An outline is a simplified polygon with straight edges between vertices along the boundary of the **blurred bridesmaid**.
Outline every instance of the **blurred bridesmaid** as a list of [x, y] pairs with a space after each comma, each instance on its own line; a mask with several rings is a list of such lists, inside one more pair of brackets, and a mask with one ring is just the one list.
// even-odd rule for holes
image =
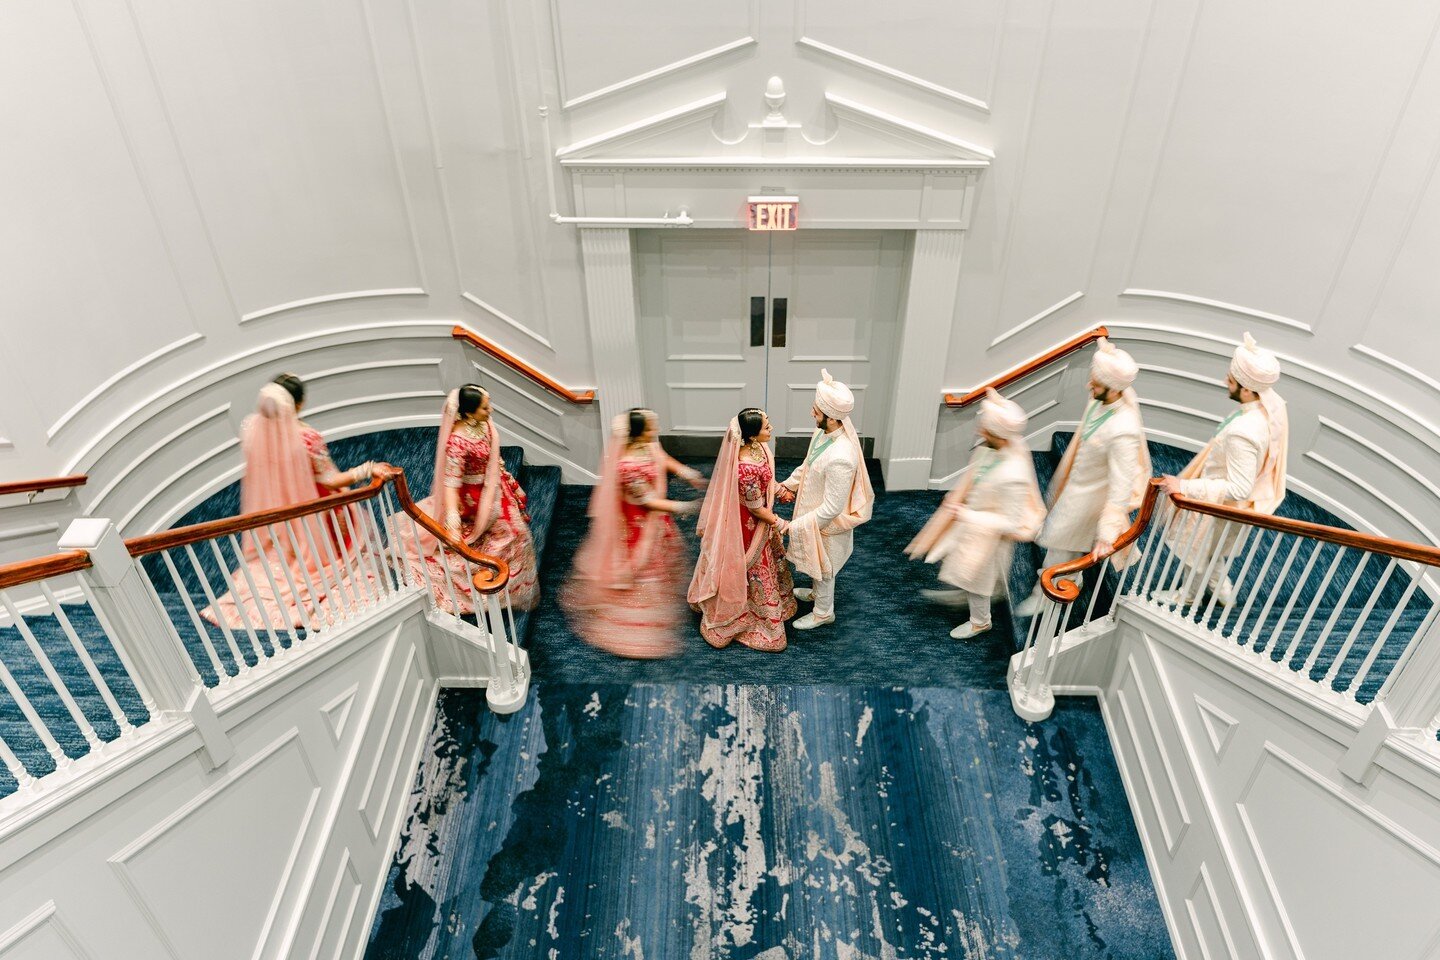
[[701, 502], [668, 499], [668, 477], [672, 472], [700, 490], [706, 486], [703, 474], [672, 459], [658, 443], [658, 422], [654, 412], [637, 407], [615, 419], [599, 482], [591, 497], [589, 532], [577, 551], [569, 580], [562, 589], [559, 601], [577, 635], [598, 648], [625, 657], [652, 658], [667, 656], [677, 648], [677, 632], [684, 617], [685, 550], [673, 517], [698, 512]]
[[[340, 583], [342, 595], [358, 596], [352, 578], [363, 575], [356, 569], [346, 569], [346, 557], [354, 554], [344, 533], [350, 522], [331, 514], [289, 523], [289, 530], [272, 539], [265, 527], [246, 533], [242, 539], [242, 566], [230, 575], [235, 588], [200, 613], [209, 622], [231, 628], [262, 629], [268, 625], [304, 628], [324, 604], [330, 583]], [[244, 420], [241, 432], [245, 469], [241, 482], [241, 513], [286, 507], [318, 498], [370, 480], [377, 467], [371, 460], [347, 471], [337, 469], [319, 432], [298, 418], [305, 396], [304, 382], [292, 374], [283, 374], [260, 390], [255, 412]]]
[[702, 613], [701, 634], [712, 647], [722, 648], [735, 641], [760, 651], [782, 651], [786, 646], [785, 622], [797, 612], [792, 579], [781, 538], [789, 524], [772, 511], [776, 494], [770, 423], [764, 411], [747, 407], [731, 421], [720, 450], [696, 528], [701, 540], [700, 556], [688, 592], [689, 602]]
[[[442, 524], [452, 539], [462, 541], [476, 551], [505, 561], [509, 567], [508, 600], [516, 610], [533, 610], [539, 599], [538, 569], [524, 490], [502, 464], [500, 434], [493, 420], [489, 393], [476, 384], [467, 384], [449, 393], [442, 412], [431, 495], [418, 503], [419, 509]], [[438, 540], [422, 528], [397, 521], [414, 582], [427, 585], [440, 609], [460, 615], [474, 613], [469, 576], [476, 570], [452, 550], [438, 551]]]

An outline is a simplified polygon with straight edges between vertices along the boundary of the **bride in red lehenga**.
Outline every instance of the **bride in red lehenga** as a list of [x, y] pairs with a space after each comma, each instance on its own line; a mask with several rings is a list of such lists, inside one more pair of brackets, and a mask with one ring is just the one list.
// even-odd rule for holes
[[600, 478], [589, 507], [590, 528], [577, 553], [569, 579], [558, 598], [575, 632], [590, 644], [617, 655], [635, 658], [658, 658], [675, 652], [677, 631], [685, 615], [684, 588], [684, 547], [673, 516], [698, 512], [701, 501], [676, 501], [667, 498], [668, 475], [673, 472], [700, 490], [706, 485], [702, 474], [671, 459], [658, 443], [658, 421], [653, 411], [637, 408], [615, 419]]
[[[467, 384], [449, 394], [442, 411], [431, 496], [415, 504], [423, 512], [442, 524], [451, 537], [462, 541], [480, 553], [504, 560], [510, 569], [506, 596], [513, 610], [533, 610], [539, 599], [538, 566], [523, 489], [502, 464], [500, 435], [493, 419], [489, 393], [476, 384]], [[396, 529], [415, 583], [428, 585], [439, 609], [459, 615], [474, 613], [470, 577], [476, 570], [458, 554], [446, 548], [442, 562], [437, 539], [422, 528], [397, 517]]]
[[700, 627], [703, 638], [712, 646], [720, 649], [735, 641], [759, 651], [778, 652], [786, 648], [785, 622], [797, 612], [792, 579], [781, 538], [789, 524], [773, 512], [776, 490], [769, 418], [762, 410], [747, 407], [731, 421], [719, 453], [697, 527], [702, 542], [700, 556], [688, 592], [689, 601], [702, 615]]

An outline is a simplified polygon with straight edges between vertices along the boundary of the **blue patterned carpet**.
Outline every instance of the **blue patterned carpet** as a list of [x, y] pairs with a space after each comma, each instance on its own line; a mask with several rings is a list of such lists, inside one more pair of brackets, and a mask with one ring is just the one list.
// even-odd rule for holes
[[541, 683], [520, 714], [497, 718], [473, 692], [446, 691], [392, 876], [366, 955], [369, 960], [425, 958], [898, 958], [1146, 958], [1173, 956], [1107, 740], [1092, 703], [1064, 702], [1044, 725], [1024, 724], [1001, 692], [930, 688], [673, 684], [627, 686]]
[[[947, 638], [958, 612], [922, 600], [919, 590], [935, 584], [933, 568], [903, 560], [902, 547], [939, 503], [939, 492], [882, 493], [839, 583], [838, 624], [807, 633], [792, 631], [784, 654], [708, 647], [691, 624], [675, 659], [628, 662], [580, 643], [553, 602], [516, 620], [530, 648], [537, 686], [523, 711], [509, 718], [493, 716], [475, 691], [446, 691], [367, 956], [374, 958], [784, 958], [1163, 958], [1173, 956], [1096, 704], [1066, 699], [1044, 724], [1028, 725], [1014, 716], [1003, 688], [1005, 664], [1026, 627], [997, 604], [995, 630], [967, 644]], [[554, 598], [584, 531], [589, 488], [561, 486], [558, 469], [523, 464], [519, 448], [506, 448], [506, 461], [528, 492], [545, 597]], [[332, 449], [341, 466], [373, 457], [403, 465], [417, 494], [429, 489], [433, 431], [401, 430], [338, 442]], [[0, 630], [5, 659], [71, 756], [84, 752], [84, 741], [15, 630]], [[0, 736], [40, 774], [51, 765], [15, 705], [0, 691]], [[81, 673], [55, 618], [33, 618], [34, 633], [66, 678]], [[70, 616], [107, 678], [121, 673], [87, 608], [75, 607]], [[104, 740], [116, 734], [96, 690], [79, 680], [74, 692]], [[180, 524], [233, 514], [239, 502], [233, 486], [194, 508]], [[1033, 586], [1038, 550], [1022, 545], [1010, 574], [1012, 596]], [[1384, 670], [1429, 609], [1416, 601], [1377, 662]], [[1285, 580], [1250, 586], [1305, 598], [1317, 588], [1295, 568]], [[1281, 514], [1341, 526], [1336, 518], [1292, 495]], [[1351, 624], [1377, 572], [1367, 569], [1336, 621]], [[176, 623], [188, 622], [169, 576], [151, 568]], [[115, 692], [132, 721], [145, 715], [129, 683], [118, 679]], [[207, 683], [216, 682], [195, 635], [180, 631]], [[1303, 656], [1314, 638], [1285, 638], [1275, 656]], [[1156, 469], [1175, 471], [1186, 455], [1156, 446]], [[1054, 451], [1035, 457], [1043, 485], [1057, 459]], [[1381, 604], [1398, 600], [1404, 581], [1391, 581]], [[1341, 564], [1332, 596], [1354, 567]], [[15, 788], [0, 771], [0, 796]]]

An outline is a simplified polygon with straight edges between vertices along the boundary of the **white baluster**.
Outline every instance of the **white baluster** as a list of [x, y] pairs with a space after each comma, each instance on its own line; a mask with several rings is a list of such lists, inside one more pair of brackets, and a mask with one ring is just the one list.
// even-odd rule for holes
[[[1418, 571], [1412, 573], [1410, 582], [1379, 635], [1373, 643], [1350, 688], [1358, 693], [1368, 676], [1374, 663], [1410, 602], [1420, 584], [1421, 578]], [[1376, 696], [1377, 701], [1385, 696], [1417, 646], [1417, 640], [1427, 634], [1424, 626], [1411, 639], [1386, 678]], [[1440, 604], [1432, 607], [1429, 619], [1433, 621]]]
[[[308, 602], [301, 605], [307, 624], [307, 634], [314, 635], [324, 630], [329, 622], [327, 614], [323, 607], [323, 593], [317, 590], [317, 580], [321, 579], [317, 568], [316, 576], [312, 578], [309, 566], [305, 559], [306, 554], [302, 549], [293, 525], [297, 521], [286, 521], [282, 526], [290, 543], [294, 562], [298, 566], [308, 594]], [[294, 584], [293, 575], [287, 562], [284, 566], [284, 571], [293, 588]], [[276, 550], [280, 555], [279, 541], [275, 540]], [[311, 556], [319, 567], [319, 558], [311, 554]]]
[[1373, 555], [1365, 554], [1360, 557], [1337, 602], [1333, 605], [1332, 612], [1323, 626], [1302, 668], [1304, 675], [1309, 676], [1339, 617], [1343, 612], [1364, 569]]
[[[1177, 535], [1178, 539], [1157, 584], [1156, 594], [1171, 592], [1176, 595], [1169, 599], [1156, 602], [1163, 612], [1176, 613], [1183, 608], [1183, 601], [1188, 595], [1193, 575], [1191, 566], [1187, 561], [1199, 545], [1202, 536], [1207, 536], [1213, 524], [1207, 523], [1205, 515], [1191, 514], [1187, 516], [1189, 529], [1181, 529]], [[1173, 560], [1174, 578], [1170, 579]]]
[[[1093, 619], [1093, 613], [1098, 597], [1105, 582], [1106, 575], [1111, 565], [1111, 560], [1108, 555], [1100, 566], [1097, 577], [1094, 581], [1089, 602], [1082, 622], [1082, 626], [1088, 625]], [[1117, 592], [1112, 602], [1118, 602], [1118, 581], [1117, 584]], [[1083, 585], [1083, 573], [1082, 578], [1078, 583]]]
[[1051, 603], [1043, 611], [1032, 656], [1024, 671], [1010, 683], [1012, 705], [1018, 715], [1033, 722], [1045, 719], [1053, 711], [1054, 701], [1053, 693], [1043, 682], [1049, 659], [1059, 641], [1055, 633], [1059, 616], [1059, 604]]
[[[278, 607], [278, 592], [275, 587], [272, 575], [269, 579], [269, 584], [272, 591], [271, 597], [276, 599], [277, 603], [273, 605], [263, 602], [255, 579], [236, 535], [230, 533], [228, 540], [232, 550], [254, 603], [257, 618], [261, 620], [260, 626], [264, 629], [273, 655], [282, 651], [271, 617], [280, 613], [278, 609], [272, 610], [272, 606]], [[265, 569], [267, 577], [270, 573], [268, 563], [257, 549], [257, 558]], [[265, 655], [260, 644], [257, 643], [257, 664]], [[257, 639], [252, 634], [252, 643]], [[284, 627], [283, 623], [280, 629], [283, 633]]]
[[[1296, 588], [1288, 593], [1288, 598], [1274, 629], [1261, 652], [1273, 662], [1283, 663], [1284, 651], [1289, 647], [1280, 648], [1281, 660], [1277, 661], [1274, 656], [1281, 636], [1285, 631], [1292, 613], [1306, 584], [1310, 582], [1310, 575], [1324, 547], [1323, 542], [1314, 541], [1314, 545], [1301, 572]], [[1276, 588], [1283, 589], [1283, 578]]]
[[[457, 618], [462, 616], [462, 606], [459, 602], [454, 585], [454, 577], [448, 561], [444, 542], [437, 538], [436, 554], [439, 562], [440, 574], [444, 581], [446, 590], [449, 596], [451, 607], [448, 612]], [[463, 564], [465, 558], [461, 557]]]
[[[310, 556], [315, 560], [315, 575], [323, 590], [323, 600], [317, 599], [317, 605], [327, 626], [337, 624], [345, 619], [347, 612], [344, 595], [340, 589], [338, 580], [332, 584], [332, 577], [336, 572], [330, 565], [324, 553], [319, 548], [312, 522], [313, 517], [307, 516], [292, 521], [298, 524], [310, 548]], [[322, 528], [320, 539], [324, 540], [325, 532]]]
[[438, 592], [434, 587], [430, 573], [428, 560], [421, 551], [420, 528], [412, 516], [405, 515], [410, 524], [416, 547], [416, 555], [420, 557], [419, 563], [427, 597], [427, 604], [432, 608], [438, 608]]
[[[159, 555], [171, 576], [180, 597], [208, 655], [217, 678], [217, 684], [223, 686], [229, 682], [230, 675], [223, 665], [213, 644], [207, 630], [192, 601], [189, 590], [181, 578], [168, 550], [162, 550]], [[237, 674], [239, 661], [237, 659]]]
[[12, 601], [7, 592], [0, 588], [0, 603], [11, 618], [12, 624], [16, 627], [68, 712], [92, 750], [99, 750], [103, 745], [88, 719], [80, 709], [69, 689], [55, 669], [50, 658], [38, 641], [26, 621]]
[[1228, 610], [1217, 626], [1222, 636], [1229, 638], [1238, 635], [1252, 607], [1256, 596], [1263, 592], [1263, 585], [1279, 546], [1281, 537], [1278, 532], [1274, 533], [1265, 557], [1255, 579], [1253, 587], [1246, 588], [1250, 562], [1264, 535], [1263, 532], [1256, 535], [1251, 550], [1251, 554], [1236, 583], [1237, 589], [1246, 589], [1248, 595], [1234, 622], [1230, 623]]
[[375, 585], [369, 582], [369, 578], [360, 567], [356, 557], [356, 536], [360, 535], [354, 522], [355, 515], [348, 506], [329, 511], [330, 519], [336, 530], [334, 541], [336, 550], [340, 555], [350, 583], [357, 599], [357, 608], [368, 608], [378, 601], [378, 595], [374, 594]]
[[[1265, 590], [1266, 599], [1256, 620], [1251, 626], [1244, 645], [1249, 649], [1254, 650], [1260, 631], [1264, 626], [1276, 600], [1284, 591], [1284, 585], [1302, 542], [1302, 538], [1294, 537], [1290, 548], [1274, 585]], [[1273, 633], [1269, 639], [1273, 643]], [[1277, 532], [1277, 541], [1280, 536]]]
[[[1333, 686], [1337, 678], [1338, 672], [1364, 627], [1398, 565], [1398, 560], [1391, 556], [1376, 586], [1372, 591], [1329, 669], [1324, 679], [1327, 686]], [[1346, 689], [1353, 695], [1357, 688], [1353, 677]]]
[[1162, 496], [1157, 511], [1159, 526], [1146, 541], [1150, 552], [1150, 558], [1142, 580], [1138, 574], [1134, 583], [1140, 587], [1133, 595], [1143, 603], [1150, 595], [1156, 573], [1160, 569], [1162, 556], [1172, 553], [1166, 544], [1166, 539], [1173, 519], [1178, 513], [1168, 496]]
[[[272, 596], [277, 600], [274, 616], [280, 619], [280, 633], [289, 633], [292, 649], [299, 639], [293, 623], [294, 618], [285, 614], [281, 608], [283, 604], [279, 603], [282, 593], [275, 578], [271, 562], [264, 549], [263, 541], [257, 529], [249, 532], [250, 541], [254, 546], [256, 557], [263, 571]], [[269, 608], [262, 604], [266, 609], [266, 627], [272, 646], [274, 656], [279, 657], [286, 653], [286, 648], [280, 643], [279, 638], [271, 622]], [[243, 560], [243, 552], [237, 539], [231, 534], [232, 549]], [[299, 598], [294, 594], [292, 586], [291, 598], [298, 605]]]
[[[1237, 524], [1238, 530], [1234, 543], [1228, 553], [1220, 577], [1219, 588], [1210, 590], [1210, 598], [1196, 623], [1203, 629], [1209, 630], [1208, 624], [1229, 576], [1230, 571], [1234, 569], [1235, 560], [1241, 549], [1250, 539], [1252, 533], [1259, 533], [1255, 528]], [[1232, 588], [1238, 590], [1243, 582], [1243, 570], [1241, 577], [1232, 583]], [[1218, 621], [1213, 631], [1216, 635], [1220, 635]], [[1236, 599], [1232, 595], [1231, 604]], [[1210, 576], [1207, 574], [1207, 584]]]
[[117, 725], [121, 737], [134, 729], [96, 665], [90, 653], [83, 643], [46, 581], [40, 581], [40, 587], [45, 598], [74, 651], [110, 712]]
[[[1286, 648], [1285, 661], [1293, 660], [1293, 652], [1298, 650], [1306, 632], [1328, 590], [1340, 562], [1346, 551], [1345, 547], [1341, 546], [1336, 551], [1318, 588], [1307, 606], [1306, 611], [1297, 630], [1293, 635], [1291, 645]], [[1317, 650], [1320, 642], [1317, 638]]]
[[[320, 574], [334, 584], [334, 597], [339, 614], [336, 618], [337, 622], [348, 620], [358, 609], [358, 604], [350, 592], [349, 586], [332, 549], [330, 532], [316, 514], [300, 518], [301, 525], [319, 562]], [[327, 595], [327, 603], [331, 597]]]
[[[71, 762], [28, 697], [20, 687], [4, 662], [0, 659], [0, 681], [37, 733], [46, 749], [56, 764], [57, 769], [65, 767]], [[54, 674], [43, 651], [36, 651], [36, 645], [23, 620], [4, 591], [0, 589], [0, 601], [8, 612], [14, 625], [21, 628], [22, 636], [48, 676], [53, 676], [52, 682], [59, 693], [65, 687]], [[67, 707], [71, 707], [67, 691], [64, 695], [67, 699]], [[94, 738], [92, 729], [86, 739]], [[79, 721], [87, 725], [82, 716]]]
[[36, 781], [29, 773], [1, 736], [0, 739], [0, 759], [13, 778], [17, 781], [18, 789], [22, 792], [29, 789], [35, 785]]
[[[228, 566], [215, 539], [210, 539], [208, 544], [226, 587], [226, 591], [232, 599], [243, 628], [249, 640], [251, 649], [255, 657], [255, 666], [263, 665], [266, 658], [247, 609], [249, 605], [239, 598], [235, 582], [229, 571]], [[250, 597], [252, 601], [258, 603], [258, 599], [252, 586]], [[242, 557], [237, 557], [241, 566], [245, 566]], [[217, 609], [217, 618], [221, 618]]]
[[187, 544], [184, 549], [199, 580], [210, 609], [215, 612], [215, 617], [235, 663], [238, 676], [245, 676], [251, 668], [243, 656], [223, 613], [218, 608], [216, 597], [191, 545]]
[[378, 496], [375, 500], [364, 502], [357, 511], [360, 516], [360, 527], [364, 532], [366, 548], [361, 555], [369, 558], [369, 569], [382, 599], [388, 599], [394, 595], [399, 586], [391, 579], [393, 573], [386, 560], [385, 550], [374, 511], [379, 511]]
[[[491, 709], [500, 713], [509, 713], [519, 709], [524, 700], [524, 691], [517, 683], [514, 669], [512, 669], [509, 644], [498, 650], [499, 658], [505, 662], [504, 673], [506, 684], [502, 691], [495, 683], [487, 688], [487, 702]], [[500, 608], [498, 597], [494, 594], [487, 594], [485, 598], [489, 620], [493, 623], [499, 623], [503, 633], [503, 614]], [[492, 630], [489, 635], [497, 646], [504, 641]]]

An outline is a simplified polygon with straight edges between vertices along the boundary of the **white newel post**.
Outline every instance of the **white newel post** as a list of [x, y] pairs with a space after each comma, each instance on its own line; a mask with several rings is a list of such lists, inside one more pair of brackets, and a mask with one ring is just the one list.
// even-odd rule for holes
[[964, 234], [962, 229], [918, 229], [915, 234], [897, 363], [899, 374], [892, 412], [889, 453], [883, 463], [886, 488], [893, 490], [928, 488], [946, 364], [954, 318]]
[[607, 430], [612, 418], [628, 409], [644, 405], [631, 232], [628, 228], [584, 227], [579, 230], [597, 391], [603, 430]]
[[1432, 615], [1426, 623], [1424, 630], [1413, 640], [1372, 706], [1370, 714], [1340, 764], [1341, 771], [1356, 782], [1362, 781], [1379, 751], [1390, 735], [1397, 733], [1409, 735], [1423, 734], [1432, 728], [1440, 708], [1440, 617]]
[[214, 712], [202, 682], [169, 619], [151, 592], [139, 563], [131, 557], [114, 523], [100, 517], [74, 520], [57, 543], [61, 550], [87, 550], [93, 566], [80, 574], [111, 627], [113, 643], [120, 649], [136, 674], [137, 685], [144, 688], [162, 719], [186, 718], [193, 722], [204, 743], [203, 756], [211, 769], [231, 758], [235, 750]]

